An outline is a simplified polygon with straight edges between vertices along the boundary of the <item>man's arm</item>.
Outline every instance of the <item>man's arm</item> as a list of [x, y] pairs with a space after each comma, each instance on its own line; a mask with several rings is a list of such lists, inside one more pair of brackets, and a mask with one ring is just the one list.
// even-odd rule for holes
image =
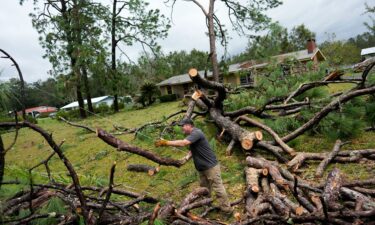
[[182, 147], [190, 145], [192, 143], [188, 140], [184, 139], [182, 140], [177, 140], [167, 141], [166, 144], [167, 146]]

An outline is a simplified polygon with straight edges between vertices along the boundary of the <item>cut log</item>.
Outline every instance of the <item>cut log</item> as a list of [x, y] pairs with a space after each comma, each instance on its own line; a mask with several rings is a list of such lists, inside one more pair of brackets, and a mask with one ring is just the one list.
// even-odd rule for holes
[[245, 171], [246, 181], [247, 189], [251, 190], [252, 192], [257, 193], [259, 192], [259, 176], [261, 172], [262, 171], [254, 168], [248, 167], [244, 169], [246, 170]]
[[211, 108], [210, 110], [210, 114], [217, 124], [223, 129], [224, 129], [231, 135], [232, 139], [233, 139], [240, 142], [243, 149], [248, 150], [250, 150], [253, 146], [254, 142], [262, 140], [263, 136], [261, 132], [259, 131], [254, 132], [250, 132], [245, 129], [241, 128], [240, 126], [229, 119], [223, 116], [219, 110], [215, 108]]
[[315, 174], [316, 177], [322, 177], [323, 173], [325, 169], [328, 165], [338, 153], [339, 152], [342, 145], [342, 144], [341, 140], [336, 140], [336, 142], [331, 153], [320, 163]]
[[277, 215], [286, 216], [290, 214], [290, 208], [281, 201], [282, 200], [274, 196], [269, 195], [267, 196], [266, 197], [266, 201], [267, 201], [272, 205], [275, 210]]
[[271, 183], [270, 186], [271, 191], [272, 195], [279, 199], [287, 206], [292, 210], [295, 215], [299, 216], [303, 214], [307, 214], [309, 212], [301, 206], [295, 203], [289, 199], [286, 195], [282, 194], [275, 184]]
[[364, 195], [363, 194], [353, 190], [345, 187], [341, 187], [340, 190], [340, 195], [344, 198], [348, 198], [353, 201], [355, 201], [359, 200], [363, 201], [363, 205], [362, 206], [364, 210], [374, 210], [375, 208], [374, 201], [370, 198]]
[[182, 201], [180, 205], [180, 209], [181, 208], [193, 202], [199, 198], [203, 196], [207, 196], [209, 195], [209, 191], [208, 189], [203, 187], [198, 187], [200, 188], [197, 188], [187, 195]]
[[258, 131], [254, 131], [256, 132], [243, 132], [239, 139], [241, 143], [242, 148], [244, 148], [246, 150], [250, 150], [253, 146], [254, 141], [259, 141], [263, 139], [263, 135], [262, 132]]
[[145, 172], [152, 176], [158, 172], [159, 172], [160, 168], [142, 164], [130, 164], [127, 166], [127, 170], [130, 171], [141, 172]]
[[[263, 193], [268, 194], [270, 191], [270, 184], [267, 177], [262, 177], [261, 180], [261, 185]], [[268, 175], [268, 170], [267, 173]]]
[[284, 142], [281, 139], [276, 132], [275, 132], [269, 127], [261, 123], [246, 116], [241, 116], [237, 119], [245, 121], [250, 124], [260, 128], [264, 130], [270, 134], [275, 140], [277, 144], [279, 144], [282, 149], [289, 154], [293, 156], [297, 153]]
[[250, 156], [246, 158], [246, 161], [249, 167], [253, 167], [259, 169], [267, 169], [269, 174], [270, 174], [274, 181], [279, 185], [281, 185], [285, 187], [283, 188], [288, 188], [288, 181], [284, 178], [282, 176], [279, 171], [277, 167], [273, 165], [268, 161], [264, 159], [251, 157]]
[[329, 173], [327, 178], [326, 185], [324, 188], [324, 191], [322, 195], [325, 204], [328, 208], [330, 210], [337, 210], [341, 207], [338, 201], [339, 199], [340, 190], [342, 183], [342, 181], [341, 172], [336, 168]]

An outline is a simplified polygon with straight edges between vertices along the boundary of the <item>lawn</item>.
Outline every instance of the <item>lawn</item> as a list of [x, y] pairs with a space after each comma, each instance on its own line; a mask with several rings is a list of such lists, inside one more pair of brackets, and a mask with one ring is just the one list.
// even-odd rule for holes
[[[120, 188], [141, 193], [146, 193], [157, 198], [179, 202], [184, 196], [198, 186], [198, 176], [191, 161], [180, 168], [161, 166], [160, 172], [153, 176], [143, 173], [130, 172], [125, 169], [128, 164], [145, 164], [157, 166], [154, 162], [145, 159], [136, 155], [124, 152], [119, 152], [99, 139], [95, 134], [50, 118], [38, 119], [38, 125], [50, 132], [57, 143], [64, 141], [62, 149], [75, 168], [83, 185], [94, 185], [104, 186], [108, 184], [109, 171], [112, 163], [116, 161], [115, 184]], [[20, 130], [16, 145], [6, 154], [6, 167], [4, 180], [19, 180], [27, 182], [27, 170], [47, 157], [52, 151], [49, 146], [39, 134], [26, 128]], [[223, 181], [232, 202], [241, 197], [243, 193], [245, 185], [243, 170], [245, 163], [244, 153], [240, 149], [236, 149], [233, 155], [229, 157], [225, 155], [226, 143], [218, 141], [215, 137], [217, 132], [215, 126], [200, 117], [196, 123], [206, 134], [209, 141], [221, 163]], [[116, 114], [108, 116], [92, 116], [87, 119], [75, 122], [94, 128], [98, 127], [114, 132], [113, 125], [129, 128], [137, 127], [145, 123], [160, 120], [164, 117], [185, 107], [178, 102], [156, 104], [145, 109], [122, 111]], [[187, 148], [178, 149], [169, 147], [156, 148], [152, 145], [158, 134], [151, 129], [143, 131], [135, 140], [133, 134], [120, 135], [116, 137], [131, 144], [154, 152], [166, 157], [178, 159], [186, 154]], [[331, 151], [334, 141], [327, 139], [323, 136], [310, 136], [304, 135], [293, 141], [293, 148], [297, 151], [316, 152]], [[349, 179], [363, 179], [375, 176], [373, 164], [342, 164], [337, 166], [346, 173]], [[363, 133], [342, 149], [354, 149], [375, 148], [375, 133]], [[67, 171], [60, 160], [55, 155], [49, 163], [53, 177], [56, 181], [70, 183], [70, 179], [67, 175]], [[34, 183], [40, 183], [48, 181], [44, 167], [39, 167], [33, 173]], [[306, 167], [302, 167], [306, 170], [301, 176], [308, 180], [316, 180], [313, 176], [317, 165], [311, 163]], [[9, 196], [22, 187], [6, 185], [0, 191], [0, 199]], [[2, 135], [6, 147], [13, 141], [15, 132]], [[264, 157], [273, 158], [263, 151], [254, 150], [253, 154], [260, 154]], [[174, 127], [177, 137], [183, 137], [180, 128]], [[179, 119], [183, 114], [178, 117], [174, 117], [168, 121]], [[330, 164], [329, 169], [335, 166]]]

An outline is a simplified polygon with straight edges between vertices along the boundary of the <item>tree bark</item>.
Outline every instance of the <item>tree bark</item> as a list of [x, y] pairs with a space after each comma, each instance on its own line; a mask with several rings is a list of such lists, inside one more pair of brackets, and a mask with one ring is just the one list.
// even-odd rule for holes
[[141, 172], [145, 172], [152, 176], [158, 172], [159, 172], [159, 167], [155, 167], [147, 165], [139, 164], [130, 164], [127, 166], [127, 170], [130, 171]]
[[157, 155], [149, 151], [145, 150], [142, 149], [135, 146], [132, 146], [125, 142], [117, 138], [103, 130], [99, 128], [98, 128], [96, 132], [98, 137], [108, 144], [114, 147], [119, 151], [124, 151], [136, 154], [146, 158], [155, 162], [161, 165], [180, 167], [186, 163], [189, 158], [185, 157], [180, 160], [177, 160], [169, 158], [164, 158]]
[[5, 164], [5, 152], [4, 145], [3, 143], [1, 133], [0, 135], [0, 189], [1, 191], [1, 187], [3, 179]]
[[342, 144], [341, 140], [337, 140], [332, 151], [319, 165], [315, 174], [316, 177], [322, 177], [323, 173], [325, 169], [328, 165], [338, 153], [339, 152], [342, 145]]
[[322, 195], [325, 204], [328, 208], [329, 209], [334, 210], [334, 211], [339, 209], [340, 208], [340, 204], [338, 202], [339, 198], [340, 188], [342, 184], [342, 179], [340, 171], [336, 168], [334, 170], [329, 173], [327, 178], [326, 185], [324, 188], [324, 191]]
[[94, 110], [91, 99], [91, 94], [89, 82], [88, 77], [87, 70], [86, 66], [82, 66], [82, 75], [84, 86], [85, 93], [87, 102], [88, 110], [90, 113], [94, 114]]
[[290, 147], [285, 143], [283, 142], [276, 132], [274, 132], [271, 128], [252, 119], [246, 116], [241, 116], [237, 119], [245, 121], [250, 124], [260, 128], [264, 130], [270, 134], [280, 146], [284, 151], [292, 156], [296, 155], [296, 152]]

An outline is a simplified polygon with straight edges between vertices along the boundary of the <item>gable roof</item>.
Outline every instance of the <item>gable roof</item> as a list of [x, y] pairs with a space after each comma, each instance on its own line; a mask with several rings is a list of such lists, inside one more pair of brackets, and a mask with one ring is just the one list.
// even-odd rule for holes
[[371, 48], [366, 48], [361, 50], [361, 56], [362, 56], [375, 53], [375, 47], [369, 47]]
[[[189, 83], [192, 81], [187, 73], [185, 74], [177, 75], [169, 78], [155, 85], [158, 86], [164, 86], [169, 85], [182, 84]], [[212, 77], [212, 73], [211, 71], [207, 71], [207, 77]], [[204, 71], [199, 71], [199, 75], [200, 74], [204, 73]]]
[[[111, 96], [100, 96], [102, 97], [91, 98], [91, 102], [94, 104], [102, 101], [108, 98], [114, 98]], [[60, 108], [63, 109], [78, 107], [79, 106], [78, 101], [77, 101], [70, 103]], [[87, 104], [87, 100], [85, 98], [84, 103]]]

